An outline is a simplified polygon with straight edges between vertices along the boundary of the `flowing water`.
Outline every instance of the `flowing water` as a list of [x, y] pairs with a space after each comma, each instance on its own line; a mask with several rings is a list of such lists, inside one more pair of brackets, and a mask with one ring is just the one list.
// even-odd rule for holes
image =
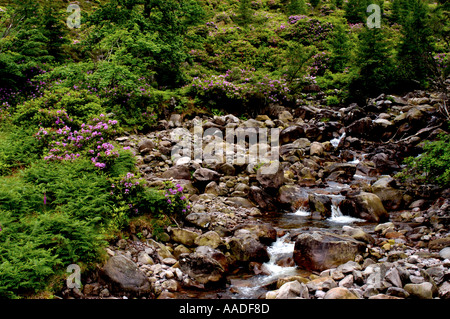
[[265, 220], [263, 221], [268, 222], [270, 218], [271, 223], [277, 230], [281, 230], [286, 233], [282, 236], [277, 238], [275, 242], [267, 248], [270, 258], [270, 260], [262, 265], [264, 273], [244, 279], [235, 278], [231, 280], [231, 289], [233, 294], [230, 298], [241, 299], [256, 299], [269, 290], [276, 289], [276, 283], [279, 278], [287, 277], [297, 275], [309, 275], [310, 273], [304, 270], [299, 269], [295, 266], [286, 266], [279, 262], [293, 257], [295, 242], [291, 240], [291, 234], [298, 233], [307, 230], [321, 229], [325, 228], [333, 230], [340, 230], [343, 225], [357, 224], [362, 226], [368, 223], [365, 220], [343, 215], [337, 204], [345, 196], [329, 194], [333, 203], [331, 217], [324, 220], [317, 220], [311, 219], [311, 212], [304, 209], [300, 209], [292, 213], [284, 213], [277, 216], [272, 216]]
[[[291, 238], [305, 231], [325, 229], [332, 231], [340, 231], [343, 225], [355, 225], [363, 228], [371, 224], [364, 220], [343, 215], [338, 206], [345, 196], [340, 194], [343, 189], [350, 189], [350, 185], [328, 181], [328, 186], [324, 188], [307, 187], [302, 189], [303, 196], [307, 199], [309, 194], [326, 195], [332, 200], [331, 215], [328, 219], [317, 218], [306, 208], [301, 208], [294, 212], [279, 212], [260, 218], [261, 222], [270, 223], [280, 235], [274, 243], [267, 247], [270, 260], [260, 266], [260, 274], [250, 274], [246, 271], [228, 276], [228, 282], [227, 287], [208, 291], [187, 291], [180, 294], [179, 298], [211, 298], [256, 299], [263, 295], [268, 291], [276, 289], [276, 282], [280, 278], [297, 275], [309, 276], [310, 272], [297, 268], [292, 260], [295, 243]], [[330, 142], [336, 149], [347, 134], [343, 133], [339, 138], [334, 138]], [[357, 180], [363, 179], [368, 181], [374, 178], [355, 174], [352, 179]], [[350, 163], [356, 164], [364, 160], [365, 154], [362, 154], [361, 158], [355, 158]]]
[[344, 132], [339, 138], [335, 138], [331, 140], [330, 141], [330, 142], [334, 148], [337, 148], [342, 139], [344, 139], [346, 137], [346, 133]]

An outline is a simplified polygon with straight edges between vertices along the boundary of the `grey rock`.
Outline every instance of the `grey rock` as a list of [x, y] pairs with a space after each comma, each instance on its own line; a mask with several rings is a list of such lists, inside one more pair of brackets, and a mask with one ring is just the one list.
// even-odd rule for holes
[[433, 291], [432, 293], [433, 286], [431, 283], [427, 282], [422, 282], [424, 283], [416, 284], [405, 284], [404, 289], [413, 297], [421, 299], [432, 299], [433, 297]]
[[178, 165], [172, 167], [166, 171], [162, 173], [162, 177], [167, 179], [171, 178], [175, 179], [179, 179], [190, 180], [191, 178], [190, 170], [188, 165]]
[[386, 292], [387, 295], [403, 298], [408, 298], [410, 295], [407, 291], [401, 288], [397, 287], [389, 287]]
[[219, 251], [209, 247], [199, 246], [194, 253], [188, 254], [181, 254], [179, 258], [180, 269], [185, 273], [200, 283], [203, 284], [210, 282], [217, 282], [222, 280], [228, 269], [228, 265], [226, 257]]
[[303, 233], [298, 236], [297, 237], [294, 248], [294, 260], [298, 266], [305, 269], [321, 271], [327, 269], [336, 267], [348, 261], [355, 259], [355, 256], [363, 252], [366, 246], [364, 243], [357, 241], [350, 237], [337, 235], [336, 234], [320, 231], [315, 231], [311, 233]]
[[450, 282], [446, 281], [439, 287], [439, 297], [442, 299], [450, 299]]
[[284, 284], [279, 288], [277, 295], [275, 299], [290, 299], [300, 297], [305, 299], [309, 299], [309, 294], [308, 289], [305, 284], [301, 283], [297, 281], [292, 281]]
[[441, 250], [440, 250], [439, 254], [442, 259], [450, 259], [450, 247], [446, 247]]
[[141, 294], [142, 293], [149, 293], [151, 288], [150, 284], [147, 278], [143, 272], [139, 270], [136, 264], [131, 260], [121, 255], [117, 255], [119, 256], [114, 256], [109, 259], [103, 269], [103, 273], [106, 278], [116, 287], [121, 290], [128, 291]]
[[211, 218], [210, 214], [201, 212], [202, 213], [192, 213], [188, 215], [185, 217], [186, 221], [198, 227], [203, 228], [208, 228], [211, 222]]
[[402, 288], [402, 282], [398, 271], [396, 267], [394, 267], [387, 271], [387, 272], [385, 276], [385, 279], [389, 282], [393, 284], [395, 286], [399, 288]]
[[264, 190], [265, 189], [277, 191], [282, 185], [284, 181], [284, 172], [281, 165], [274, 163], [269, 164], [264, 164], [257, 170], [257, 174], [256, 178]]

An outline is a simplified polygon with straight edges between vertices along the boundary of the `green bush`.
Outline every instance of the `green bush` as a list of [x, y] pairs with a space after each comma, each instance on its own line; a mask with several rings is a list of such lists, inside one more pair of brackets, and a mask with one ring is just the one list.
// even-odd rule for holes
[[100, 250], [105, 244], [98, 233], [88, 222], [80, 221], [64, 213], [45, 213], [38, 215], [29, 215], [19, 218], [9, 211], [0, 211], [0, 223], [1, 227], [0, 236], [0, 297], [16, 298], [20, 295], [33, 294], [45, 288], [52, 276], [61, 275], [69, 264], [75, 263], [85, 265], [99, 260], [101, 256]]
[[22, 128], [14, 126], [5, 127], [5, 125], [3, 129], [0, 133], [0, 176], [9, 175], [16, 169], [25, 167], [29, 165], [33, 162], [39, 159], [42, 153], [42, 149], [40, 149], [38, 141], [34, 138], [33, 133], [34, 133], [33, 129], [27, 128]]
[[340, 102], [338, 97], [334, 96], [328, 96], [327, 95], [326, 100], [328, 106], [339, 105]]
[[59, 117], [56, 112], [59, 110], [63, 112], [60, 117], [60, 121], [70, 121], [71, 127], [78, 129], [82, 123], [86, 122], [91, 118], [105, 112], [105, 110], [101, 105], [100, 99], [95, 95], [91, 94], [86, 90], [77, 90], [66, 88], [58, 88], [57, 90], [45, 91], [42, 97], [28, 101], [18, 106], [15, 114], [13, 117], [13, 123], [17, 125], [21, 125], [26, 127], [32, 125], [34, 126], [51, 127], [55, 126], [55, 120]]
[[397, 176], [404, 180], [413, 180], [420, 183], [427, 183], [438, 184], [444, 187], [450, 186], [450, 134], [446, 133], [442, 133], [437, 141], [430, 142], [426, 142], [423, 148], [425, 152], [416, 157], [408, 157], [405, 161], [407, 167]]

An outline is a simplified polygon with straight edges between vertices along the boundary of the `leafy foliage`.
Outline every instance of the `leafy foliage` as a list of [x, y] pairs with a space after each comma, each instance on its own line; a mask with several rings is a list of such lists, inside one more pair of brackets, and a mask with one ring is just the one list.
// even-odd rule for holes
[[399, 176], [405, 179], [412, 179], [417, 182], [438, 184], [447, 188], [450, 184], [450, 134], [442, 133], [437, 141], [430, 142], [426, 142], [423, 148], [425, 152], [417, 157], [410, 157], [405, 160], [407, 167]]

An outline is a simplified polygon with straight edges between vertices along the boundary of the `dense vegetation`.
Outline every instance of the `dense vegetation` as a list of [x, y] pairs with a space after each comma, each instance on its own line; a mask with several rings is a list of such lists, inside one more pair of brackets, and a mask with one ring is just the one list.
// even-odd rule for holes
[[[135, 169], [133, 154], [113, 141], [124, 130], [146, 132], [160, 119], [175, 111], [187, 115], [212, 112], [235, 113], [242, 116], [256, 114], [270, 104], [295, 105], [317, 86], [326, 93], [327, 103], [332, 106], [353, 102], [364, 104], [365, 99], [383, 93], [401, 93], [420, 88], [427, 89], [441, 88], [449, 73], [449, 5], [448, 1], [398, 0], [389, 1], [349, 0], [308, 1], [302, 0], [109, 0], [81, 2], [81, 28], [68, 29], [66, 21], [70, 14], [64, 1], [26, 1], [13, 0], [0, 2], [0, 298], [33, 295], [45, 290], [56, 290], [66, 266], [77, 262], [88, 268], [102, 258], [102, 247], [126, 226], [129, 218], [151, 215], [157, 232], [159, 220], [186, 213], [187, 203], [181, 193], [146, 188]], [[448, 136], [424, 149], [430, 153], [413, 164], [425, 176], [438, 174], [437, 183], [449, 183]], [[365, 9], [372, 3], [381, 7], [381, 28], [368, 28], [365, 21], [373, 13]], [[179, 189], [172, 184], [165, 189]]]

